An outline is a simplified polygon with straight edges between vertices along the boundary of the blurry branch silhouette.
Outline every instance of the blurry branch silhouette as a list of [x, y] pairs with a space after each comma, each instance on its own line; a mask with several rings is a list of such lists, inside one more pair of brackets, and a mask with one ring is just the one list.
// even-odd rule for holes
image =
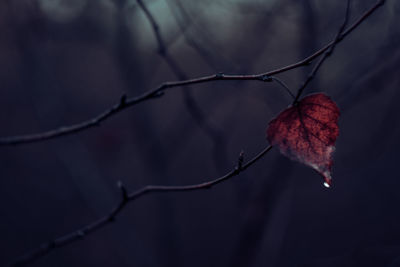
[[[222, 162], [225, 157], [226, 159], [226, 139], [223, 132], [209, 122], [201, 109], [192, 95], [189, 87], [184, 87], [183, 93], [185, 105], [189, 112], [189, 113], [195, 121], [201, 130], [202, 130], [209, 136], [213, 143], [214, 158], [217, 169], [223, 166]], [[187, 80], [188, 78], [184, 71], [179, 66], [178, 62], [168, 53], [168, 49], [161, 34], [159, 24], [157, 23], [155, 18], [142, 0], [137, 0], [138, 5], [142, 10], [151, 25], [158, 44], [158, 53], [165, 61], [176, 77], [180, 80]]]
[[[303, 1], [298, 1], [298, 5], [300, 9], [301, 15], [299, 26], [301, 27], [299, 29], [301, 37], [299, 40], [299, 52], [302, 56], [302, 57], [307, 55], [318, 47], [318, 37], [317, 32], [318, 24], [316, 20], [315, 8], [313, 0], [305, 0]], [[308, 86], [308, 91], [315, 91], [316, 88], [318, 88], [318, 80], [314, 79], [313, 83]], [[305, 78], [308, 77], [309, 70], [303, 67], [303, 74]]]
[[311, 55], [295, 63], [276, 69], [259, 74], [241, 75], [232, 75], [220, 73], [186, 80], [167, 82], [163, 83], [156, 88], [150, 90], [138, 96], [128, 98], [126, 95], [123, 95], [118, 103], [107, 109], [100, 114], [88, 120], [75, 124], [67, 126], [63, 126], [52, 130], [34, 134], [20, 135], [0, 138], [0, 146], [14, 145], [38, 142], [63, 136], [77, 133], [99, 125], [102, 122], [122, 111], [128, 108], [143, 102], [161, 97], [167, 90], [172, 88], [216, 81], [224, 81], [233, 80], [271, 82], [270, 76], [285, 72], [290, 70], [309, 65], [315, 59], [327, 51], [331, 46], [340, 42], [380, 7], [384, 4], [385, 0], [378, 0], [373, 6], [362, 15], [354, 23], [341, 33], [340, 38], [333, 40]]
[[[215, 50], [219, 50], [215, 48], [206, 48], [199, 44], [199, 41], [198, 41], [200, 33], [196, 34], [196, 38], [193, 38], [192, 34], [189, 33], [188, 26], [189, 25], [194, 28], [198, 28], [188, 12], [183, 5], [180, 0], [176, 0], [172, 1], [166, 1], [173, 16], [187, 45], [189, 46], [199, 54], [206, 64], [214, 70], [217, 71], [217, 62], [222, 62], [222, 66], [235, 66], [236, 64], [230, 60], [227, 59]], [[209, 47], [212, 40], [206, 40]], [[176, 4], [173, 7], [173, 1]], [[237, 65], [234, 69], [238, 69]], [[196, 31], [199, 32], [200, 28]]]
[[[266, 155], [273, 148], [270, 144], [254, 157], [245, 163], [243, 157], [243, 152], [240, 153], [237, 164], [231, 171], [220, 177], [209, 181], [197, 184], [176, 186], [154, 185], [149, 185], [130, 193], [120, 182], [119, 186], [122, 194], [121, 202], [105, 216], [77, 230], [46, 243], [22, 256], [13, 263], [12, 266], [24, 266], [46, 255], [55, 249], [63, 247], [73, 242], [81, 240], [86, 236], [104, 227], [114, 221], [119, 213], [131, 202], [147, 194], [159, 192], [182, 192], [208, 189], [216, 185], [240, 174]], [[143, 101], [161, 96], [167, 88], [200, 83], [217, 80], [248, 80], [271, 81], [270, 75], [275, 74], [307, 64], [320, 55], [325, 53], [321, 59], [317, 62], [306, 81], [299, 89], [293, 103], [295, 103], [318, 70], [333, 51], [335, 47], [341, 40], [379, 7], [384, 4], [384, 0], [380, 0], [358, 20], [344, 32], [349, 16], [349, 4], [350, 0], [347, 0], [347, 6], [344, 21], [333, 41], [307, 58], [297, 63], [276, 70], [261, 74], [253, 75], [229, 75], [219, 74], [181, 81], [165, 83], [155, 89], [135, 98], [128, 99], [124, 95], [118, 104], [91, 121], [86, 122], [87, 126], [83, 123], [84, 129], [91, 127], [92, 123], [96, 125], [110, 116], [131, 105], [131, 106]], [[80, 126], [75, 126], [78, 132]]]
[[127, 205], [129, 203], [145, 195], [158, 192], [182, 192], [209, 189], [214, 186], [240, 174], [259, 160], [273, 148], [269, 145], [260, 152], [254, 157], [245, 163], [243, 163], [243, 152], [239, 155], [237, 164], [231, 171], [220, 177], [209, 181], [197, 184], [174, 186], [152, 185], [147, 185], [136, 191], [129, 193], [125, 187], [120, 182], [118, 185], [121, 191], [122, 197], [119, 203], [105, 216], [75, 231], [45, 243], [36, 249], [29, 252], [18, 259], [18, 260], [11, 264], [11, 266], [25, 266], [46, 255], [55, 249], [63, 247], [69, 244], [83, 239], [88, 235], [98, 230], [115, 221], [116, 217]]

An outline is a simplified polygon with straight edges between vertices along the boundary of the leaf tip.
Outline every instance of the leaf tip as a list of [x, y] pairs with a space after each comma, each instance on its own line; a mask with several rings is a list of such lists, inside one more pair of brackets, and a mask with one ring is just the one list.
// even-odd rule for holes
[[332, 179], [328, 177], [324, 177], [324, 181], [323, 185], [327, 188], [330, 188], [331, 187], [331, 183]]
[[271, 145], [277, 146], [282, 154], [292, 159], [300, 162], [316, 170], [324, 178], [324, 186], [328, 188], [331, 187], [331, 171], [333, 163], [333, 155], [335, 148], [335, 143], [339, 133], [338, 119], [340, 114], [339, 108], [333, 100], [328, 96], [322, 93], [318, 93], [307, 96], [300, 100], [297, 105], [293, 105], [284, 110], [276, 117], [270, 121], [267, 130], [267, 139]]

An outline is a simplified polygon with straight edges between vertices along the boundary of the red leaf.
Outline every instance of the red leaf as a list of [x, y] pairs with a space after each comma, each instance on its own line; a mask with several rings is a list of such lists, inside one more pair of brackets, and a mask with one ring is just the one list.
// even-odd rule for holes
[[335, 142], [339, 134], [338, 119], [340, 114], [339, 109], [335, 103], [329, 97], [322, 93], [317, 93], [305, 97], [296, 104], [286, 109], [270, 122], [267, 131], [267, 138], [271, 145], [278, 147], [281, 153], [285, 155], [291, 159], [296, 160], [313, 168], [324, 177], [324, 186], [329, 187], [331, 183], [331, 170], [333, 162], [332, 155], [335, 149]]

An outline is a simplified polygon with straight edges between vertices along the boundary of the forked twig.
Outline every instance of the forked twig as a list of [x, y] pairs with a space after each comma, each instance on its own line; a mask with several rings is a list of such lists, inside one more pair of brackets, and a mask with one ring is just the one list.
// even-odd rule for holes
[[220, 177], [206, 182], [190, 185], [173, 186], [149, 185], [138, 190], [128, 194], [126, 189], [119, 181], [118, 185], [121, 191], [122, 198], [116, 207], [103, 217], [75, 231], [45, 243], [36, 249], [31, 251], [24, 255], [12, 264], [10, 266], [24, 266], [46, 255], [57, 248], [63, 247], [69, 244], [82, 239], [86, 236], [104, 227], [115, 220], [116, 216], [122, 211], [127, 204], [147, 194], [158, 192], [174, 192], [191, 191], [208, 189], [231, 178], [240, 174], [259, 160], [272, 149], [272, 146], [267, 146], [253, 158], [244, 164], [243, 163], [243, 152], [240, 153], [237, 165], [231, 171]]
[[[203, 183], [179, 186], [159, 186], [149, 185], [129, 194], [125, 188], [120, 182], [119, 186], [122, 196], [121, 200], [116, 207], [105, 216], [73, 232], [55, 239], [42, 245], [38, 248], [26, 254], [13, 263], [12, 266], [22, 266], [30, 263], [56, 249], [79, 240], [114, 221], [116, 217], [124, 208], [129, 203], [147, 194], [158, 192], [174, 192], [189, 191], [207, 189], [240, 174], [259, 160], [273, 148], [269, 145], [253, 158], [243, 165], [243, 152], [240, 153], [237, 166], [223, 176]], [[95, 125], [125, 108], [153, 98], [158, 97], [168, 88], [217, 80], [257, 80], [264, 81], [269, 79], [270, 75], [282, 72], [310, 61], [325, 52], [326, 53], [315, 66], [311, 74], [314, 75], [318, 70], [337, 44], [350, 32], [371, 14], [375, 10], [385, 2], [380, 0], [355, 23], [345, 31], [343, 31], [348, 19], [349, 13], [349, 0], [348, 0], [344, 23], [333, 41], [328, 45], [318, 51], [311, 56], [298, 63], [276, 70], [266, 73], [255, 75], [228, 75], [220, 74], [182, 81], [176, 82], [165, 83], [154, 89], [135, 98], [127, 99], [124, 95], [115, 106], [90, 121], [73, 126], [72, 131], [78, 131]], [[295, 101], [299, 98], [309, 81], [298, 90]], [[61, 134], [55, 130], [50, 135], [50, 139], [52, 134], [56, 136]], [[65, 134], [72, 132], [68, 128], [63, 130]]]
[[[272, 75], [294, 68], [310, 62], [315, 58], [323, 53], [325, 53], [313, 69], [309, 77], [298, 91], [294, 102], [296, 102], [309, 82], [319, 69], [326, 59], [333, 51], [336, 44], [338, 43], [349, 33], [371, 14], [375, 10], [384, 3], [384, 0], [379, 1], [354, 24], [344, 31], [349, 15], [349, 0], [348, 0], [345, 19], [343, 24], [335, 38], [332, 42], [309, 57], [295, 64], [280, 69], [257, 75], [228, 75], [220, 74], [182, 81], [165, 83], [154, 89], [138, 97], [127, 99], [126, 96], [121, 97], [119, 103], [115, 105], [92, 120], [68, 127], [36, 135], [36, 138], [31, 136], [24, 136], [17, 138], [11, 139], [7, 142], [3, 141], [2, 144], [13, 144], [24, 143], [53, 138], [62, 135], [79, 131], [96, 125], [118, 112], [124, 109], [149, 99], [155, 98], [160, 96], [169, 88], [191, 84], [203, 83], [208, 81], [221, 80], [254, 80], [265, 81]], [[203, 183], [179, 186], [165, 186], [149, 185], [129, 194], [125, 188], [120, 182], [119, 187], [122, 194], [121, 200], [116, 207], [105, 216], [73, 232], [55, 239], [42, 245], [38, 248], [26, 254], [13, 263], [12, 266], [22, 266], [30, 263], [56, 249], [64, 246], [78, 240], [82, 239], [89, 234], [104, 227], [114, 220], [127, 204], [147, 194], [158, 192], [174, 192], [189, 191], [207, 189], [240, 174], [259, 160], [273, 148], [269, 145], [253, 158], [243, 165], [243, 152], [241, 153], [236, 167], [223, 176]]]
[[112, 116], [126, 109], [142, 102], [162, 96], [168, 89], [181, 86], [197, 84], [215, 81], [230, 80], [244, 80], [265, 81], [267, 77], [281, 73], [303, 66], [310, 64], [312, 61], [324, 53], [335, 43], [339, 43], [350, 33], [364, 21], [377, 9], [384, 4], [385, 0], [379, 0], [355, 22], [344, 31], [338, 41], [335, 39], [311, 55], [296, 63], [263, 73], [248, 75], [235, 75], [217, 74], [191, 79], [180, 81], [167, 82], [162, 84], [156, 88], [148, 91], [136, 97], [127, 98], [123, 103], [120, 101], [93, 118], [79, 123], [68, 126], [64, 126], [52, 130], [39, 133], [7, 137], [0, 138], [0, 146], [14, 145], [37, 142], [55, 138], [80, 132], [87, 129], [100, 125], [100, 123]]
[[327, 58], [332, 54], [336, 46], [344, 37], [344, 31], [349, 19], [350, 13], [350, 0], [347, 0], [345, 13], [344, 20], [335, 37], [328, 49], [325, 51], [323, 55], [315, 65], [314, 67], [302, 85], [298, 90], [295, 98], [294, 99], [293, 104], [297, 103], [299, 99], [307, 85], [308, 85], [315, 76], [318, 71]]

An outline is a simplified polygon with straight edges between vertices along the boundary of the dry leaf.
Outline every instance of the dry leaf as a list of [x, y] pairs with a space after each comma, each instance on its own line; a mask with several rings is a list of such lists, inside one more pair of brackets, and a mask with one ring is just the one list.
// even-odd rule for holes
[[339, 109], [335, 103], [329, 97], [322, 93], [317, 93], [305, 97], [296, 104], [284, 110], [274, 119], [269, 124], [267, 131], [267, 138], [271, 145], [278, 147], [281, 153], [285, 155], [291, 159], [296, 160], [313, 168], [324, 177], [324, 185], [328, 188], [331, 184], [331, 171], [333, 162], [332, 155], [335, 149], [335, 142], [339, 134], [338, 119], [340, 114]]

